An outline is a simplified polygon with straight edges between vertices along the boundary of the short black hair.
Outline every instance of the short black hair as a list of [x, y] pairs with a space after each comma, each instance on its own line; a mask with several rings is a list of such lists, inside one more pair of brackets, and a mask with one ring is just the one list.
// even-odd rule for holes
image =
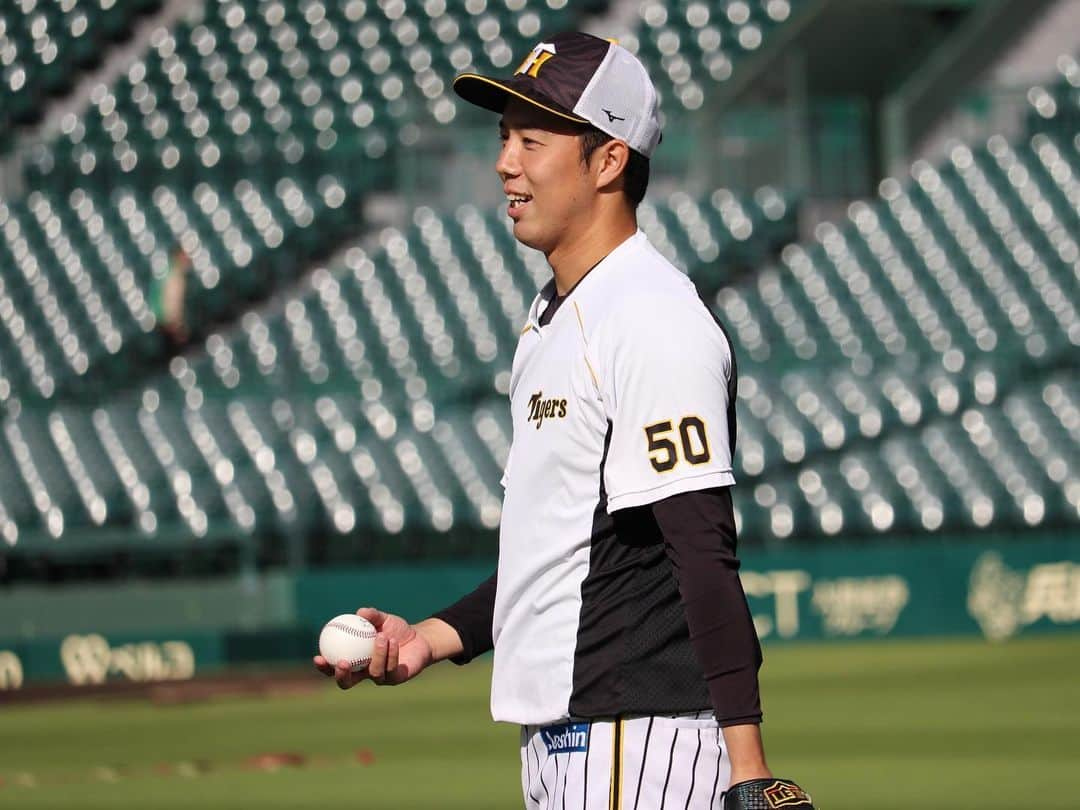
[[[650, 170], [650, 159], [630, 148], [628, 161], [623, 173], [624, 183], [624, 191], [631, 206], [635, 210], [643, 199], [648, 186]], [[591, 156], [599, 147], [613, 140], [612, 136], [595, 127], [589, 126], [581, 135], [581, 154], [583, 163], [588, 163]]]

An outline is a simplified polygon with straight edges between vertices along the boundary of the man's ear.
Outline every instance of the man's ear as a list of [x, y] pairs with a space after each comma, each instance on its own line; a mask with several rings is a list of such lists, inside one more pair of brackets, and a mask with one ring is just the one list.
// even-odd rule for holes
[[599, 147], [592, 156], [592, 161], [597, 169], [596, 182], [598, 190], [603, 190], [616, 183], [623, 174], [629, 161], [630, 150], [625, 142], [613, 139]]

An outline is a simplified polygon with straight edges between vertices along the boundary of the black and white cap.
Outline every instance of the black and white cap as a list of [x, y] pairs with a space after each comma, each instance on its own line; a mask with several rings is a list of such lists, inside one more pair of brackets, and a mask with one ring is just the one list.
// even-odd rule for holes
[[644, 66], [632, 53], [615, 42], [579, 32], [566, 32], [537, 43], [508, 80], [467, 73], [456, 76], [453, 86], [456, 93], [468, 102], [496, 112], [502, 112], [510, 96], [517, 97], [549, 112], [578, 123], [589, 124], [620, 140], [647, 158], [651, 156], [661, 137], [657, 92]]

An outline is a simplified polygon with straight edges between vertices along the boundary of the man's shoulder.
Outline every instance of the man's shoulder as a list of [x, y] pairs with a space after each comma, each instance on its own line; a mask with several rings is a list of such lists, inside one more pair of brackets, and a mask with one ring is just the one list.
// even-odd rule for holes
[[679, 271], [667, 264], [667, 268], [631, 268], [613, 286], [588, 302], [588, 309], [594, 329], [599, 333], [635, 331], [647, 326], [650, 332], [658, 327], [676, 334], [692, 327], [700, 318], [711, 319], [708, 310], [693, 284]]
[[580, 300], [581, 309], [588, 314], [594, 326], [631, 322], [643, 315], [658, 317], [679, 317], [689, 309], [696, 310], [702, 306], [696, 288], [687, 276], [658, 251], [640, 233], [633, 241], [611, 258], [613, 263], [605, 269], [602, 283], [592, 286]]
[[643, 232], [639, 232], [627, 243], [625, 252], [618, 254], [618, 273], [635, 277], [639, 287], [676, 288], [693, 289], [693, 285], [683, 271], [678, 268], [651, 243]]

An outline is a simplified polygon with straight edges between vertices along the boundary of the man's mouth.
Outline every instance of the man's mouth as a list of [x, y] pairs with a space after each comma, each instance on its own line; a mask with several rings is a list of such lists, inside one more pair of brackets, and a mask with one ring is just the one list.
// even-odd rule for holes
[[532, 198], [530, 195], [516, 194], [506, 194], [509, 204], [509, 213], [515, 213], [520, 212], [523, 208]]

